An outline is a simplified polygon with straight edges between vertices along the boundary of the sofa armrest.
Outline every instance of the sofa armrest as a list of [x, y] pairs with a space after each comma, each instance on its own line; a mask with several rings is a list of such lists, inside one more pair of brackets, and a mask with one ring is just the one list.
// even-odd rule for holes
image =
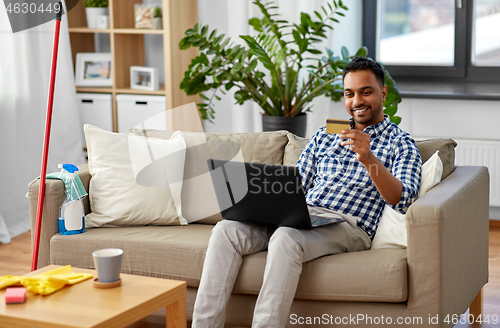
[[465, 312], [472, 301], [488, 280], [489, 197], [489, 175], [487, 167], [459, 166], [449, 176], [414, 203], [410, 208], [407, 216], [409, 288], [408, 311], [425, 317], [439, 315], [440, 323], [445, 326], [442, 320], [449, 314], [459, 315]]
[[[60, 180], [56, 179], [46, 179], [43, 211], [40, 238], [38, 264], [38, 269], [50, 264], [50, 240], [53, 235], [57, 234], [59, 230], [58, 225], [58, 216], [59, 208], [65, 197], [64, 183]], [[31, 239], [33, 244], [36, 221], [36, 216], [40, 179], [35, 179], [29, 183], [28, 190], [29, 204], [31, 227]], [[89, 189], [90, 175], [86, 164], [80, 166], [77, 172], [87, 192]], [[88, 214], [90, 211], [88, 196], [84, 200], [85, 213]]]

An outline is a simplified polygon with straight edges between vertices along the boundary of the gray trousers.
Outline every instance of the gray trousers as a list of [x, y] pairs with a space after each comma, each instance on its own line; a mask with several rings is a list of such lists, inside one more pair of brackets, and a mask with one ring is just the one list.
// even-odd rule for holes
[[195, 302], [192, 328], [219, 327], [224, 327], [226, 305], [230, 296], [242, 262], [242, 256], [268, 250], [263, 282], [256, 304], [253, 318], [252, 327], [285, 327], [302, 269], [302, 264], [306, 262], [325, 255], [370, 249], [371, 240], [363, 230], [355, 225], [353, 221], [307, 230], [301, 230], [285, 227], [280, 227], [274, 231], [267, 226], [224, 220], [217, 223], [212, 231], [206, 255], [200, 284]]

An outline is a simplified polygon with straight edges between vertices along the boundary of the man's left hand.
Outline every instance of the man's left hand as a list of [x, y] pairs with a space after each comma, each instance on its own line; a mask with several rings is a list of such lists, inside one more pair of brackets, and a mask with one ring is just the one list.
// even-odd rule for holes
[[362, 131], [352, 129], [348, 130], [342, 130], [342, 133], [340, 134], [340, 138], [345, 139], [349, 139], [351, 140], [346, 140], [339, 143], [343, 146], [348, 145], [350, 150], [356, 153], [356, 157], [358, 161], [364, 164], [365, 162], [369, 161], [372, 155], [370, 148], [370, 138], [368, 134]]

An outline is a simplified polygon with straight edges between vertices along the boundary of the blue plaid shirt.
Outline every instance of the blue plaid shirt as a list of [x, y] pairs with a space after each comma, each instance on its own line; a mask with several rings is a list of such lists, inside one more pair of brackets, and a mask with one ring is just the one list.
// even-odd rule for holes
[[[310, 205], [328, 208], [341, 213], [350, 215], [358, 218], [358, 224], [371, 238], [375, 234], [381, 214], [386, 203], [373, 182], [363, 164], [356, 159], [356, 153], [348, 149], [348, 145], [340, 146], [341, 139], [338, 134], [326, 134], [326, 127], [321, 127], [311, 138], [306, 145], [296, 165], [301, 175], [303, 188], [306, 192], [306, 202]], [[421, 181], [421, 158], [413, 138], [389, 120], [389, 116], [385, 115], [385, 119], [380, 123], [366, 127], [363, 131], [370, 135], [371, 151], [393, 175], [402, 182], [402, 193], [400, 201], [395, 206], [389, 205], [398, 212], [405, 213], [410, 204], [417, 198]]]

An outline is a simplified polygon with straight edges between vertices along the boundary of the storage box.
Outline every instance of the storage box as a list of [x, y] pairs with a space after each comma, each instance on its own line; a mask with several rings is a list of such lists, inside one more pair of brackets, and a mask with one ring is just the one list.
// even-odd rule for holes
[[152, 129], [165, 130], [167, 129], [166, 100], [165, 96], [128, 95], [127, 95], [120, 94], [116, 96], [117, 104], [118, 128], [118, 132], [122, 133], [126, 133], [130, 131], [130, 129]]
[[78, 99], [80, 117], [82, 125], [81, 133], [83, 134], [83, 124], [90, 124], [109, 131], [113, 131], [112, 114], [112, 94], [90, 93], [77, 93], [77, 101]]

